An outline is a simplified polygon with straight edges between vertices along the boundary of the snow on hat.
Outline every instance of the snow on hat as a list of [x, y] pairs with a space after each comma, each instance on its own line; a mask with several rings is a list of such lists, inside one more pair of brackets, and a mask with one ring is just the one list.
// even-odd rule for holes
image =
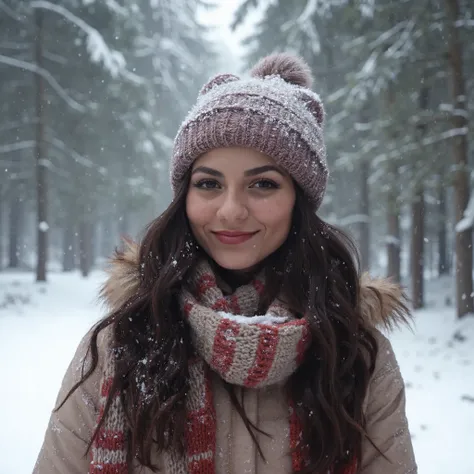
[[175, 139], [170, 171], [171, 183], [174, 193], [194, 161], [202, 154], [215, 148], [230, 147], [243, 147], [255, 149], [271, 157], [292, 176], [316, 207], [320, 206], [325, 193], [328, 177], [325, 146], [323, 137], [324, 109], [320, 97], [310, 90], [312, 79], [309, 67], [301, 58], [285, 53], [277, 53], [264, 58], [250, 71], [250, 78], [243, 79], [231, 74], [221, 74], [214, 77], [202, 88], [196, 104], [191, 110], [181, 126]]

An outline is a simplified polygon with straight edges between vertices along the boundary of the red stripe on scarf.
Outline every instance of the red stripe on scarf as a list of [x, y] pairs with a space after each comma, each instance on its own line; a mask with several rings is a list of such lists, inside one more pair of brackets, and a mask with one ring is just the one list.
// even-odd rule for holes
[[236, 344], [235, 339], [239, 332], [239, 325], [231, 320], [223, 319], [218, 326], [214, 339], [212, 361], [211, 365], [215, 365], [224, 375], [229, 370], [233, 362]]
[[188, 463], [188, 470], [189, 474], [215, 474], [215, 465], [213, 459], [201, 459], [197, 460]]
[[190, 303], [186, 303], [183, 308], [184, 314], [186, 318], [189, 318], [190, 312], [192, 311], [193, 307], [194, 306]]
[[229, 313], [231, 313], [231, 307], [228, 301], [224, 298], [220, 298], [216, 300], [216, 301], [212, 306], [212, 310], [217, 311], [221, 311]]
[[247, 378], [243, 384], [247, 387], [254, 387], [264, 380], [267, 377], [270, 370], [276, 354], [278, 341], [278, 327], [259, 325], [261, 329], [259, 339], [259, 341], [256, 353], [256, 358], [254, 364], [250, 370]]
[[299, 419], [297, 415], [293, 401], [289, 399], [288, 403], [290, 408], [290, 447], [292, 459], [292, 464], [293, 472], [298, 472], [302, 470], [306, 465], [306, 461], [304, 453], [300, 446], [302, 439], [302, 427]]
[[213, 422], [212, 417], [207, 407], [203, 408], [204, 409], [194, 411], [187, 416], [186, 438], [187, 456], [189, 457], [202, 455], [203, 454], [214, 450], [215, 443], [212, 436], [209, 436], [209, 428]]
[[125, 449], [125, 441], [123, 432], [101, 429], [98, 435], [97, 442], [97, 447], [110, 450], [121, 450]]
[[205, 293], [208, 289], [216, 287], [216, 281], [214, 276], [210, 274], [206, 273], [201, 276], [197, 285], [197, 296], [199, 300]]
[[302, 333], [300, 340], [298, 342], [296, 350], [297, 351], [296, 358], [296, 362], [299, 366], [303, 361], [306, 350], [311, 338], [311, 334], [308, 327], [307, 322], [303, 319], [296, 319], [285, 323], [285, 327], [292, 326], [301, 327]]
[[[215, 474], [215, 464], [214, 459], [216, 444], [216, 416], [214, 407], [211, 383], [209, 372], [205, 373], [205, 387], [204, 404], [202, 409], [191, 411], [188, 415], [185, 436], [188, 474]], [[210, 452], [211, 453], [209, 458], [204, 459], [201, 457]]]
[[101, 392], [101, 396], [106, 398], [109, 396], [113, 381], [113, 378], [111, 377], [109, 378], [108, 378], [102, 383]]
[[237, 296], [235, 295], [233, 295], [231, 299], [231, 306], [233, 313], [233, 314], [237, 315], [241, 314], [240, 309], [239, 301]]

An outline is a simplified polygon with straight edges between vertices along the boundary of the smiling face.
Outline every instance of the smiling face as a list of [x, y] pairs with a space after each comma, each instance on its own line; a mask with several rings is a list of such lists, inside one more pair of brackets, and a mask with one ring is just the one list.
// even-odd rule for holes
[[295, 198], [295, 189], [291, 177], [268, 156], [252, 149], [232, 147], [215, 149], [204, 154], [194, 163], [186, 202], [186, 210], [192, 231], [199, 244], [218, 265], [228, 270], [250, 270], [282, 245], [286, 239], [290, 229]]

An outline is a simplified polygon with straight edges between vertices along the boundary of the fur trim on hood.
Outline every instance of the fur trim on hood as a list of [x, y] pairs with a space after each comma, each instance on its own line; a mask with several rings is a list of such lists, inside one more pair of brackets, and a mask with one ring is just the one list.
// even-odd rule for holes
[[[407, 298], [401, 286], [385, 278], [372, 278], [366, 273], [361, 277], [360, 292], [360, 303], [367, 325], [379, 328], [392, 329], [403, 324], [409, 324], [411, 319], [410, 313], [407, 304]], [[100, 295], [110, 311], [114, 311], [121, 307], [138, 288], [139, 280], [139, 248], [137, 244], [127, 240], [123, 250], [115, 254], [107, 271], [108, 277], [101, 290]]]

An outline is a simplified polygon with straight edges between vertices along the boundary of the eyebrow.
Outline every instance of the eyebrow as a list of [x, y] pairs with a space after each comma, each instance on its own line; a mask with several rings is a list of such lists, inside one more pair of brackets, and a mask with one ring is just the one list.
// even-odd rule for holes
[[[266, 165], [254, 168], [245, 171], [243, 176], [254, 176], [266, 172], [271, 171], [275, 171], [284, 176], [283, 172], [277, 166], [271, 165]], [[224, 177], [223, 173], [215, 169], [203, 166], [199, 166], [192, 171], [192, 174], [199, 172], [222, 178]]]

